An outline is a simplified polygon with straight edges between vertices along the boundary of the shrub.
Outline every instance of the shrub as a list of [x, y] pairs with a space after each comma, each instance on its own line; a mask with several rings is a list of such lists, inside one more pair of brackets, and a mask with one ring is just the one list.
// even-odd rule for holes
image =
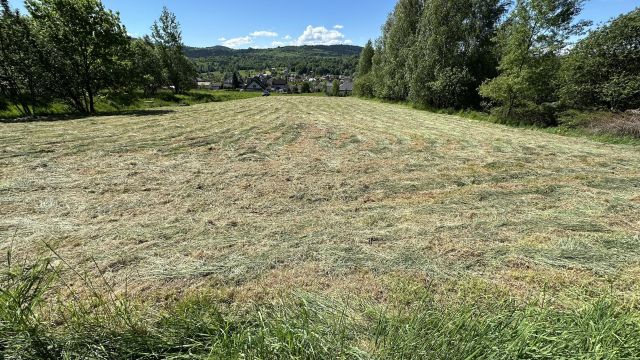
[[371, 73], [365, 74], [367, 75], [362, 75], [355, 80], [354, 85], [354, 91], [355, 95], [369, 98], [373, 98], [375, 95], [375, 91], [374, 82], [375, 80]]

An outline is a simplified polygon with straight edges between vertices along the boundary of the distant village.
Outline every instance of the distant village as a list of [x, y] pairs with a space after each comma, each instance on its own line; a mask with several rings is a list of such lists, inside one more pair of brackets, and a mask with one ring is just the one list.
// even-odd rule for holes
[[259, 92], [270, 92], [294, 94], [299, 93], [312, 93], [325, 92], [329, 94], [333, 92], [334, 82], [338, 82], [339, 86], [337, 95], [342, 96], [348, 96], [352, 94], [354, 81], [352, 77], [343, 75], [323, 75], [321, 76], [290, 74], [286, 71], [282, 76], [273, 76], [269, 73], [265, 72], [245, 78], [237, 77], [235, 82], [231, 76], [222, 82], [217, 82], [201, 79], [197, 79], [197, 86], [199, 89], [222, 90], [233, 90]]

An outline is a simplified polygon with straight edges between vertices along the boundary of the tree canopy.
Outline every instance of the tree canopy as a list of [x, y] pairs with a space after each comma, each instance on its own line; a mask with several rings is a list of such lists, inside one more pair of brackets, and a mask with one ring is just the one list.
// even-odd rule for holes
[[592, 32], [584, 39], [578, 42], [569, 54], [563, 60], [561, 75], [562, 86], [560, 96], [562, 101], [572, 107], [587, 108], [600, 107], [617, 110], [634, 109], [640, 108], [640, 7], [627, 14], [622, 15], [603, 27]]
[[95, 97], [101, 89], [117, 85], [123, 80], [122, 73], [117, 68], [121, 66], [129, 43], [126, 29], [121, 23], [118, 15], [105, 9], [100, 0], [27, 0], [25, 4], [33, 21], [34, 30], [37, 34], [40, 48], [44, 49], [46, 55], [43, 60], [51, 78], [47, 85], [52, 93], [65, 100], [76, 109], [83, 112], [95, 112]]

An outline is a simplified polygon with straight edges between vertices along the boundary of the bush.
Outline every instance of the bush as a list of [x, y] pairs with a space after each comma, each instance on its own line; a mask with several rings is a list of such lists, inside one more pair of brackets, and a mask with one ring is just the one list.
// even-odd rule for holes
[[354, 94], [358, 96], [369, 98], [373, 98], [375, 95], [375, 89], [374, 82], [375, 80], [371, 73], [365, 74], [367, 75], [362, 75], [355, 80], [354, 85]]
[[435, 70], [435, 80], [427, 84], [426, 88], [427, 90], [425, 96], [422, 100], [427, 102], [425, 104], [442, 108], [461, 108], [470, 103], [469, 89], [473, 89], [474, 78], [467, 69], [455, 68], [445, 68]]
[[540, 105], [532, 103], [520, 103], [519, 105], [510, 109], [505, 106], [500, 106], [494, 107], [491, 111], [493, 115], [497, 118], [499, 122], [508, 124], [529, 125], [544, 127], [557, 126], [558, 123], [556, 114], [558, 110], [556, 104], [545, 103]]

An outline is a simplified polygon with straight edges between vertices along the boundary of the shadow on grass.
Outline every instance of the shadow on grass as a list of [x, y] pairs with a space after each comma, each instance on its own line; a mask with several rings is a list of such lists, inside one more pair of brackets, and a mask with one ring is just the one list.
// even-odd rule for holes
[[76, 113], [68, 114], [46, 115], [29, 117], [0, 119], [0, 123], [18, 123], [63, 121], [83, 119], [94, 117], [117, 116], [130, 116], [134, 117], [151, 116], [161, 116], [176, 112], [175, 110], [163, 109], [148, 109], [146, 110], [129, 110], [117, 111], [101, 112], [94, 114], [88, 114]]

